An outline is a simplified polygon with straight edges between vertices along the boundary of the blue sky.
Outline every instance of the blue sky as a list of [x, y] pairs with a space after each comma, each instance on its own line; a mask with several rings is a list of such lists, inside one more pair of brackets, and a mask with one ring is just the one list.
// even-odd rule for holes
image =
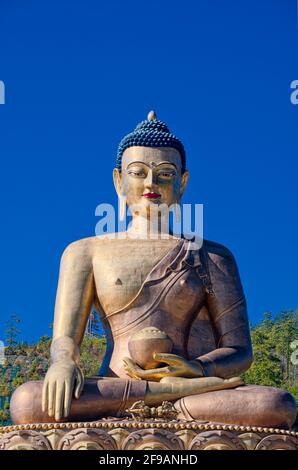
[[96, 206], [103, 201], [117, 204], [111, 177], [118, 141], [153, 109], [183, 141], [187, 152], [187, 163], [191, 176], [184, 202], [205, 204], [205, 237], [227, 245], [236, 256], [248, 301], [250, 320], [256, 323], [265, 311], [277, 312], [298, 307], [297, 290], [298, 240], [297, 137], [298, 107], [290, 103], [290, 83], [298, 78], [296, 0], [217, 1], [123, 0], [96, 1], [2, 0], [0, 8], [0, 78], [6, 85], [6, 104], [0, 106], [0, 208], [1, 214], [0, 339], [4, 337], [4, 323], [12, 312], [22, 318], [22, 340], [33, 341], [43, 334], [51, 334], [48, 326], [52, 322], [60, 254], [71, 241], [93, 235], [97, 219], [94, 214]]

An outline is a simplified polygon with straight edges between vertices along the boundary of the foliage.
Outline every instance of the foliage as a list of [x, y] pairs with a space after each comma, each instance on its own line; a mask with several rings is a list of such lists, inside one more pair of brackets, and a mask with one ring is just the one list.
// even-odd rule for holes
[[5, 341], [8, 347], [14, 347], [17, 343], [17, 337], [20, 332], [18, 325], [19, 325], [21, 321], [17, 316], [16, 314], [12, 314], [9, 320], [6, 324], [6, 328], [5, 332], [6, 336]]
[[[30, 380], [43, 380], [49, 366], [51, 337], [46, 336], [42, 336], [36, 344], [19, 343], [13, 344], [11, 341], [9, 346], [5, 348], [5, 363], [0, 366], [0, 425], [4, 425], [9, 424], [9, 399], [14, 390], [19, 386]], [[105, 350], [106, 340], [102, 337], [96, 337], [89, 334], [84, 337], [81, 347], [81, 355], [80, 364], [85, 376], [97, 375]]]
[[252, 329], [251, 333], [254, 353], [254, 361], [250, 369], [242, 375], [246, 383], [277, 387], [290, 391], [298, 402], [298, 365], [294, 365], [291, 360], [291, 355], [293, 352], [290, 346], [292, 342], [298, 339], [298, 310], [280, 312], [274, 319], [270, 313], [265, 313], [262, 321]]
[[80, 361], [81, 366], [85, 376], [88, 377], [98, 375], [99, 368], [103, 358], [106, 347], [106, 339], [93, 337], [89, 335], [85, 335], [84, 339], [81, 346]]

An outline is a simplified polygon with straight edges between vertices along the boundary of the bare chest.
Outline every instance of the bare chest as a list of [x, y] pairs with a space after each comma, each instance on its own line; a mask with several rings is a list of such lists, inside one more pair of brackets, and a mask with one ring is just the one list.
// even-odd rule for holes
[[93, 261], [93, 267], [97, 296], [102, 309], [108, 314], [120, 309], [129, 303], [138, 293], [145, 279], [155, 266], [165, 257], [167, 253], [177, 245], [177, 240], [168, 240], [109, 240], [96, 250]]

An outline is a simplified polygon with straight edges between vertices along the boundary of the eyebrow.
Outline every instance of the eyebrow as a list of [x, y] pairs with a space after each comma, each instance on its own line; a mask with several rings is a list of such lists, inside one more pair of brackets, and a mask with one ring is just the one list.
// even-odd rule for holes
[[[126, 166], [126, 170], [131, 166], [135, 164], [141, 164], [147, 166], [149, 168], [151, 168], [151, 166], [144, 162], [140, 161], [136, 161], [129, 163], [127, 167]], [[153, 167], [156, 168], [160, 166], [165, 164], [170, 165], [172, 165], [177, 171], [177, 167], [174, 163], [167, 161], [163, 161], [161, 162], [155, 166]]]

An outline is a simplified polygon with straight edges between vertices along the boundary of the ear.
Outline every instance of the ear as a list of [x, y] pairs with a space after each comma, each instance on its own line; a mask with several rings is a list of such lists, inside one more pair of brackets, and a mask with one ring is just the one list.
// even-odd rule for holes
[[187, 171], [186, 171], [182, 174], [181, 178], [180, 191], [180, 197], [182, 197], [186, 188], [186, 187], [188, 183], [189, 176], [189, 172]]
[[120, 172], [117, 168], [114, 168], [113, 173], [113, 180], [116, 192], [117, 192], [118, 197], [122, 196], [121, 195], [121, 182], [122, 176]]

